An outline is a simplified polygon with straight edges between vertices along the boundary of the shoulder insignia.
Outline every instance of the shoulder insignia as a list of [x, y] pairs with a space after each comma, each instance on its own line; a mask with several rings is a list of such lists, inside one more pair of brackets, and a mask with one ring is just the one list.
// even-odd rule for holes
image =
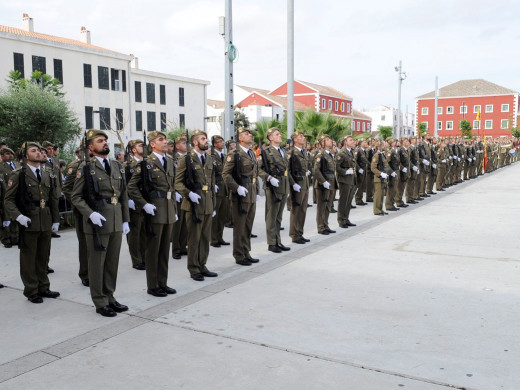
[[120, 169], [120, 171], [123, 175], [125, 173], [124, 170], [125, 169]]
[[338, 153], [337, 159], [338, 161], [341, 160], [341, 157]]
[[12, 179], [9, 179], [8, 183], [8, 187], [10, 187], [14, 184], [13, 183]]
[[227, 162], [231, 162], [232, 159], [231, 156], [228, 156], [226, 160]]
[[320, 157], [317, 157], [316, 160], [318, 162], [320, 162]]
[[134, 169], [130, 169], [130, 173], [134, 173]]
[[77, 174], [76, 173], [77, 178], [81, 178], [82, 173], [80, 172], [82, 171], [78, 169]]
[[141, 168], [139, 164], [136, 168], [136, 172], [139, 173], [141, 172]]
[[147, 169], [152, 169], [152, 166], [151, 165], [147, 165]]
[[68, 174], [72, 174], [73, 170], [72, 166], [71, 168], [68, 169]]

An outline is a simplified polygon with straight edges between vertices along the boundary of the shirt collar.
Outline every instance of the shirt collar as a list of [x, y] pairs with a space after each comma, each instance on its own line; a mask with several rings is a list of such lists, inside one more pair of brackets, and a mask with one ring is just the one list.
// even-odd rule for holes
[[29, 164], [26, 164], [32, 171], [35, 176], [37, 176], [36, 173], [36, 169], [40, 169], [40, 174], [42, 171], [41, 167], [35, 167]]
[[154, 151], [153, 153], [158, 157], [161, 162], [163, 161], [163, 158], [165, 158], [165, 155], [163, 155], [159, 154]]
[[104, 165], [104, 160], [106, 159], [108, 162], [109, 166], [111, 165], [110, 162], [111, 161], [107, 158], [99, 157], [100, 156], [95, 156], [98, 161], [102, 164], [103, 167]]
[[248, 148], [246, 148], [240, 144], [239, 144], [242, 149], [245, 153], [248, 153], [250, 149]]

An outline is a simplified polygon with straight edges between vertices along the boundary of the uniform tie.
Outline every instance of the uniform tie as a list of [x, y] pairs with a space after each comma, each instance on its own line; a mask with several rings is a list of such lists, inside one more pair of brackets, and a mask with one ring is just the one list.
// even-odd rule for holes
[[166, 157], [163, 157], [163, 167], [166, 172], [167, 169], [167, 162]]
[[284, 158], [284, 155], [282, 150], [279, 146], [278, 150], [282, 158]]
[[205, 165], [205, 161], [206, 159], [204, 154], [202, 154], [201, 157], [201, 161], [203, 166]]
[[255, 160], [253, 154], [251, 150], [249, 148], [248, 153], [248, 154], [253, 161]]
[[224, 154], [222, 153], [220, 153], [221, 160], [224, 164]]
[[13, 170], [16, 169], [14, 164], [12, 161], [10, 164]]
[[109, 176], [111, 173], [111, 168], [109, 163], [107, 159], [106, 158], [102, 161], [104, 162], [104, 166], [105, 170], [108, 174]]
[[41, 178], [40, 169], [38, 168], [36, 168], [36, 176], [38, 180], [38, 182], [41, 182]]

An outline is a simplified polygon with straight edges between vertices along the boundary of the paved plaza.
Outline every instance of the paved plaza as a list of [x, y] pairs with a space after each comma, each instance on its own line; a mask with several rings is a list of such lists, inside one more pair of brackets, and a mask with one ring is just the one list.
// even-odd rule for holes
[[[229, 247], [211, 248], [208, 268], [219, 273], [218, 278], [197, 282], [190, 279], [185, 260], [170, 260], [170, 285], [178, 290], [176, 295], [158, 299], [146, 293], [145, 272], [132, 269], [126, 242], [122, 246], [116, 295], [117, 300], [131, 309], [110, 319], [96, 314], [88, 291], [78, 279], [77, 243], [74, 231], [64, 231], [61, 238], [52, 240], [51, 266], [57, 271], [50, 275], [51, 289], [60, 292], [62, 297], [34, 306], [22, 294], [17, 249], [0, 248], [0, 281], [7, 287], [0, 290], [0, 389], [201, 389], [351, 389], [362, 390], [413, 389], [421, 390], [464, 389], [487, 390], [520, 388], [519, 308], [520, 288], [518, 225], [520, 206], [520, 163], [456, 186], [408, 208], [383, 217], [372, 215], [372, 204], [352, 210], [351, 219], [357, 228], [339, 229], [332, 213], [330, 226], [338, 232], [327, 237], [316, 234], [315, 207], [309, 208], [305, 235], [312, 242], [297, 246], [288, 238], [289, 214], [284, 214], [282, 240], [293, 249], [279, 255], [266, 251], [263, 198], [259, 205], [253, 230], [259, 237], [252, 240], [252, 255], [262, 262], [247, 268], [235, 264]], [[225, 241], [232, 241], [232, 229], [225, 229]]]

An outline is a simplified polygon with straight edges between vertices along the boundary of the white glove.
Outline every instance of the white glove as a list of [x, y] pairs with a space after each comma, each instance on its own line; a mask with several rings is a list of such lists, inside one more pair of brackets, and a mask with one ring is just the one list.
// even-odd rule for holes
[[294, 185], [293, 183], [293, 187], [294, 191], [299, 192], [301, 191], [301, 186], [299, 184], [295, 183]]
[[199, 204], [199, 200], [201, 199], [201, 196], [195, 193], [190, 191], [189, 194], [190, 201], [196, 204]]
[[103, 222], [107, 220], [101, 214], [97, 212], [93, 212], [89, 217], [93, 224], [101, 227], [103, 226]]
[[143, 209], [146, 213], [151, 215], [154, 216], [155, 214], [156, 206], [152, 205], [154, 204], [147, 203], [143, 208]]
[[58, 223], [53, 223], [51, 228], [52, 232], [56, 233], [57, 231], [58, 233], [59, 227], [60, 224]]
[[309, 169], [307, 172], [307, 176], [311, 176], [311, 172]]
[[7, 221], [3, 221], [2, 225], [4, 226], [2, 227], [8, 227], [10, 226], [10, 222], [8, 219]]
[[419, 173], [419, 170], [417, 166], [413, 166], [413, 168], [412, 169], [418, 173]]
[[441, 163], [446, 163], [446, 159], [442, 159], [444, 160], [441, 160]]
[[420, 174], [420, 170], [418, 168], [417, 173], [418, 174]]
[[352, 175], [354, 172], [352, 168], [350, 168], [346, 171], [346, 175]]
[[217, 194], [219, 190], [219, 186], [217, 185], [215, 185], [215, 191]]
[[269, 180], [272, 186], [277, 187], [279, 187], [279, 180], [273, 177], [272, 176], [270, 180]]
[[129, 223], [127, 222], [123, 222], [122, 225], [122, 231], [123, 235], [127, 235], [130, 231]]
[[129, 199], [128, 202], [128, 207], [133, 210], [136, 210], [135, 202], [131, 199]]
[[472, 160], [472, 158], [468, 158], [468, 162], [471, 162]]
[[453, 163], [451, 163], [451, 166], [453, 166]]
[[473, 161], [476, 161], [476, 157], [473, 157]]
[[359, 174], [363, 174], [364, 172], [364, 171], [361, 167], [358, 171]]
[[177, 222], [179, 219], [179, 218], [177, 214], [175, 214], [176, 220]]
[[179, 192], [176, 192], [175, 195], [176, 198], [176, 202], [181, 202], [183, 197], [182, 196]]
[[436, 164], [432, 164], [432, 168], [435, 169], [437, 168], [437, 165]]
[[388, 178], [388, 175], [386, 173], [382, 172], [381, 173], [381, 178], [386, 179]]
[[430, 164], [428, 160], [424, 159], [422, 161], [424, 165], [428, 166]]
[[212, 218], [215, 217], [216, 213], [216, 211], [213, 211], [212, 216]]
[[463, 155], [460, 157], [464, 158], [466, 156]]
[[323, 183], [323, 187], [328, 190], [329, 188], [330, 190], [330, 183], [327, 181]]
[[457, 157], [458, 162], [462, 161], [461, 160], [461, 159]]
[[31, 221], [31, 219], [27, 217], [22, 214], [20, 214], [16, 219], [16, 221], [20, 223], [20, 225], [21, 225], [27, 228], [29, 225]]
[[403, 167], [402, 170], [403, 173], [407, 173], [407, 171], [408, 171], [406, 167]]
[[393, 172], [392, 171], [391, 176], [395, 178], [397, 176], [396, 172]]
[[453, 158], [450, 154], [449, 159], [451, 160]]
[[260, 201], [260, 197], [261, 199], [260, 195], [257, 194], [256, 196], [256, 200], [257, 202]]
[[246, 197], [246, 196], [248, 192], [246, 188], [242, 186], [239, 186], [237, 190], [237, 193], [239, 196]]

